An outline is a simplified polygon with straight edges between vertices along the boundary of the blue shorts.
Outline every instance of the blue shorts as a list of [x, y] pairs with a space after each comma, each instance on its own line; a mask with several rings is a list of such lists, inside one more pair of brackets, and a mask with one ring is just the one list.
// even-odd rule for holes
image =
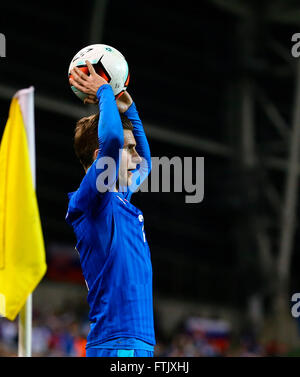
[[123, 338], [117, 338], [95, 345], [86, 347], [86, 356], [89, 357], [153, 357], [154, 351], [154, 346], [144, 342], [138, 339], [132, 338]]
[[86, 357], [153, 357], [153, 352], [139, 349], [127, 350], [116, 349], [94, 348], [87, 348], [86, 351]]

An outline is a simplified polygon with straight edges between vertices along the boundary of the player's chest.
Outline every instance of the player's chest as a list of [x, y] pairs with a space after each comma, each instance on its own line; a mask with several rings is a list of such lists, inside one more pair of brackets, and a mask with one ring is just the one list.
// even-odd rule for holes
[[137, 208], [130, 203], [122, 197], [116, 196], [114, 204], [114, 220], [117, 230], [119, 234], [122, 238], [130, 243], [135, 242], [141, 245], [147, 243], [144, 229], [144, 219], [142, 211]]

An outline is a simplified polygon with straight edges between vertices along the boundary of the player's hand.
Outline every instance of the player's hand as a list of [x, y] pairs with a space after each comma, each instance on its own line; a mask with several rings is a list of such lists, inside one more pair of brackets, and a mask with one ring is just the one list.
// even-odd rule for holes
[[86, 59], [86, 64], [90, 73], [89, 77], [77, 67], [75, 67], [71, 70], [72, 78], [69, 78], [69, 83], [82, 92], [89, 95], [89, 101], [85, 101], [88, 103], [97, 103], [95, 102], [91, 102], [93, 97], [95, 97], [98, 90], [100, 86], [107, 84], [107, 81], [95, 72], [94, 68], [90, 62]]
[[131, 105], [133, 102], [132, 98], [126, 90], [118, 99], [116, 99], [117, 106], [120, 113], [125, 113]]

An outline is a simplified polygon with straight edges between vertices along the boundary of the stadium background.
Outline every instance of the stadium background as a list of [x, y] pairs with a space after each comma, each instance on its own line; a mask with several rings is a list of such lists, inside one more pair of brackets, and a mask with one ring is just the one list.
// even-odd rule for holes
[[[74, 246], [76, 239], [64, 219], [67, 206], [67, 192], [74, 191], [82, 179], [83, 171], [74, 154], [72, 143], [74, 124], [80, 116], [93, 112], [94, 108], [83, 106], [70, 90], [67, 78], [67, 71], [70, 60], [79, 49], [91, 43], [104, 43], [114, 46], [124, 54], [129, 64], [131, 75], [128, 91], [136, 102], [149, 139], [152, 156], [200, 156], [205, 158], [205, 191], [203, 203], [186, 205], [183, 193], [136, 193], [133, 203], [144, 212], [147, 237], [151, 249], [154, 275], [154, 304], [158, 345], [156, 355], [186, 356], [247, 355], [284, 355], [299, 354], [299, 332], [297, 320], [290, 313], [291, 295], [300, 290], [298, 270], [299, 260], [298, 212], [297, 200], [293, 203], [296, 219], [286, 285], [282, 284], [277, 272], [283, 227], [282, 219], [285, 197], [297, 80], [297, 60], [291, 56], [291, 36], [300, 30], [299, 6], [296, 1], [240, 1], [207, 0], [197, 4], [190, 2], [127, 2], [96, 0], [80, 5], [69, 2], [0, 2], [0, 32], [6, 35], [8, 57], [0, 59], [0, 136], [6, 123], [11, 97], [17, 90], [33, 85], [35, 89], [37, 192], [47, 254], [48, 272], [33, 296], [33, 354], [37, 356], [83, 356], [84, 339], [88, 330], [86, 292]], [[0, 318], [0, 356], [16, 355], [17, 350], [17, 323]], [[279, 297], [285, 297], [284, 310], [276, 310]]]

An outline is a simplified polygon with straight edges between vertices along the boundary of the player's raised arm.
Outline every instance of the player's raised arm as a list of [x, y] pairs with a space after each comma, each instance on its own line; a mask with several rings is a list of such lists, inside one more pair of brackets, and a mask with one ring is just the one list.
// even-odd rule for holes
[[[112, 89], [103, 78], [96, 73], [92, 65], [87, 61], [86, 63], [90, 72], [89, 76], [76, 67], [71, 71], [72, 75], [70, 79], [71, 84], [84, 93], [89, 95], [85, 102], [90, 103], [99, 102], [98, 142], [98, 146], [94, 152], [94, 162], [89, 166], [84, 165], [87, 174], [83, 181], [77, 194], [79, 200], [88, 200], [83, 196], [88, 196], [89, 201], [96, 195], [111, 188], [108, 186], [98, 188], [100, 180], [97, 181], [98, 176], [108, 167], [100, 163], [111, 158], [114, 162], [115, 169], [112, 169], [113, 176], [109, 178], [110, 185], [114, 185], [117, 179], [119, 162], [119, 151], [123, 146], [124, 140], [122, 124]], [[103, 160], [99, 161], [102, 157]]]
[[151, 156], [149, 144], [145, 133], [143, 125], [138, 113], [136, 106], [129, 93], [126, 90], [123, 95], [116, 100], [119, 111], [125, 115], [131, 122], [133, 126], [133, 134], [135, 138], [136, 142], [136, 149], [140, 157], [142, 157], [142, 161], [137, 172], [139, 173], [135, 175], [135, 178], [132, 183], [129, 187], [131, 193], [135, 191], [142, 182], [146, 179], [149, 174], [151, 170]]

